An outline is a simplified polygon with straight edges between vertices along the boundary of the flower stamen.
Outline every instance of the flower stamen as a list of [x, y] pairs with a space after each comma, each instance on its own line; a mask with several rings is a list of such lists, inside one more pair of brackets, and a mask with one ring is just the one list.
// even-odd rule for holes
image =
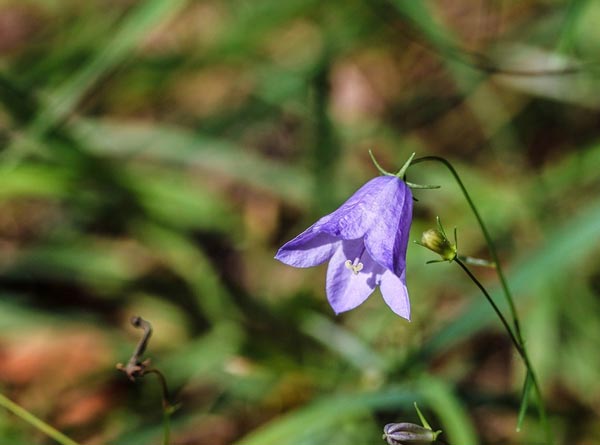
[[359, 262], [359, 258], [356, 258], [353, 263], [350, 259], [345, 261], [345, 267], [352, 271], [354, 273], [353, 274], [357, 275], [363, 268], [364, 267], [363, 263]]
[[354, 261], [347, 259], [345, 262], [345, 267], [353, 272], [354, 275], [356, 275], [362, 270], [364, 266], [362, 262], [360, 262], [361, 259], [365, 252], [365, 246], [363, 245], [359, 255], [354, 258]]

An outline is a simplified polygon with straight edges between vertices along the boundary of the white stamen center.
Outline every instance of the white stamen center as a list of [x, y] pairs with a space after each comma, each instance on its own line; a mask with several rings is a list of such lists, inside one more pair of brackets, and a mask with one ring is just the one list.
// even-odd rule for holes
[[353, 274], [357, 275], [363, 268], [363, 263], [359, 262], [359, 258], [355, 258], [354, 262], [350, 260], [349, 259], [345, 261], [345, 267], [353, 272]]

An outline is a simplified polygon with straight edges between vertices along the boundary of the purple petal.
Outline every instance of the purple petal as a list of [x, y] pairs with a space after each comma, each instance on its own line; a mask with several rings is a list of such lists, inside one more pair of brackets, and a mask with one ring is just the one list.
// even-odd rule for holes
[[384, 176], [388, 180], [371, 205], [370, 211], [377, 215], [376, 223], [369, 227], [364, 238], [365, 245], [372, 258], [385, 268], [392, 271], [399, 276], [403, 273], [406, 265], [406, 253], [412, 217], [412, 193], [406, 184], [396, 177]]
[[[393, 176], [379, 176], [366, 183], [335, 211], [316, 222], [314, 226], [316, 230], [327, 233], [338, 238], [348, 240], [362, 238], [373, 226], [378, 224], [381, 218], [381, 209], [394, 203], [389, 199], [396, 199], [397, 194], [399, 189], [402, 185], [408, 189], [401, 180]], [[401, 219], [401, 214], [395, 214], [395, 220]]]
[[389, 307], [398, 315], [410, 321], [410, 304], [405, 279], [405, 273], [404, 269], [399, 277], [389, 270], [385, 270], [380, 278], [380, 289], [384, 300]]
[[296, 237], [282, 246], [276, 254], [275, 259], [294, 267], [310, 267], [318, 265], [330, 259], [340, 242], [329, 234], [316, 231], [313, 225]]
[[[375, 288], [378, 281], [378, 275], [383, 272], [383, 268], [372, 259], [364, 247], [363, 240], [344, 241], [335, 252], [330, 261], [327, 273], [326, 288], [328, 299], [336, 314], [353, 309], [365, 301]], [[355, 272], [346, 265], [347, 260], [353, 262], [357, 259], [363, 267]]]

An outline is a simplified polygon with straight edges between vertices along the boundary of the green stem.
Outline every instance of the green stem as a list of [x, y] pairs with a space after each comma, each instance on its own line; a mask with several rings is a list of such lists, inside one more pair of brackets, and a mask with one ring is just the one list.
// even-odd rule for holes
[[456, 257], [455, 261], [463, 270], [482, 292], [500, 319], [509, 335], [513, 344], [521, 357], [527, 369], [528, 374], [528, 378], [530, 377], [534, 387], [538, 403], [540, 418], [546, 432], [547, 438], [549, 444], [553, 442], [552, 437], [547, 420], [545, 409], [542, 398], [540, 387], [532, 365], [530, 361], [525, 347], [518, 339], [513, 332], [504, 316], [501, 312], [489, 293], [481, 283], [460, 259]]
[[525, 355], [524, 350], [520, 342], [515, 335], [508, 322], [491, 296], [480, 282], [457, 256], [454, 261], [458, 264], [482, 292], [494, 310], [497, 315], [500, 319], [510, 337], [513, 344], [517, 350], [519, 354], [523, 357]]
[[163, 445], [169, 445], [170, 441], [170, 418], [175, 408], [169, 401], [168, 390], [166, 379], [163, 374], [159, 370], [155, 368], [151, 368], [144, 372], [147, 373], [154, 373], [158, 377], [161, 387], [162, 396], [163, 418]]
[[530, 374], [535, 391], [540, 419], [545, 431], [548, 444], [553, 444], [553, 439], [552, 434], [548, 424], [547, 417], [539, 384], [534, 372], [526, 350], [514, 301], [502, 268], [495, 246], [488, 230], [467, 190], [454, 167], [446, 159], [436, 156], [427, 156], [412, 160], [412, 165], [428, 161], [434, 161], [443, 164], [450, 172], [456, 181], [477, 220], [485, 239], [497, 273], [506, 300], [508, 304], [514, 328], [514, 330], [510, 328], [509, 324], [489, 294], [481, 284], [461, 261], [457, 258], [456, 260], [463, 269], [481, 290], [491, 304], [494, 310], [501, 320], [518, 352], [522, 358], [529, 374]]
[[80, 445], [73, 440], [51, 426], [17, 404], [12, 401], [2, 394], [0, 394], [0, 405], [37, 429], [53, 439], [57, 442], [63, 445]]
[[412, 160], [411, 166], [426, 161], [433, 161], [441, 163], [448, 168], [459, 186], [465, 198], [477, 220], [479, 225], [486, 240], [491, 257], [496, 266], [496, 271], [509, 307], [513, 323], [515, 330], [515, 334], [520, 343], [523, 343], [520, 326], [513, 298], [499, 260], [494, 244], [485, 224], [458, 174], [449, 161], [441, 157], [435, 156], [427, 156]]
[[170, 441], [170, 417], [171, 413], [167, 410], [163, 410], [163, 428], [164, 432], [163, 439], [163, 445], [169, 445]]

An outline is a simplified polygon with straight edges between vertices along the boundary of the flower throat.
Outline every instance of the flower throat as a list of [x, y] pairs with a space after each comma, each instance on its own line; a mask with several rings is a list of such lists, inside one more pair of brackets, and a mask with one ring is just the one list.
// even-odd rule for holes
[[364, 266], [362, 262], [359, 261], [362, 257], [365, 251], [365, 247], [363, 244], [363, 247], [360, 253], [357, 257], [354, 258], [354, 261], [347, 259], [345, 262], [345, 267], [351, 271], [355, 275], [356, 275], [362, 270]]

